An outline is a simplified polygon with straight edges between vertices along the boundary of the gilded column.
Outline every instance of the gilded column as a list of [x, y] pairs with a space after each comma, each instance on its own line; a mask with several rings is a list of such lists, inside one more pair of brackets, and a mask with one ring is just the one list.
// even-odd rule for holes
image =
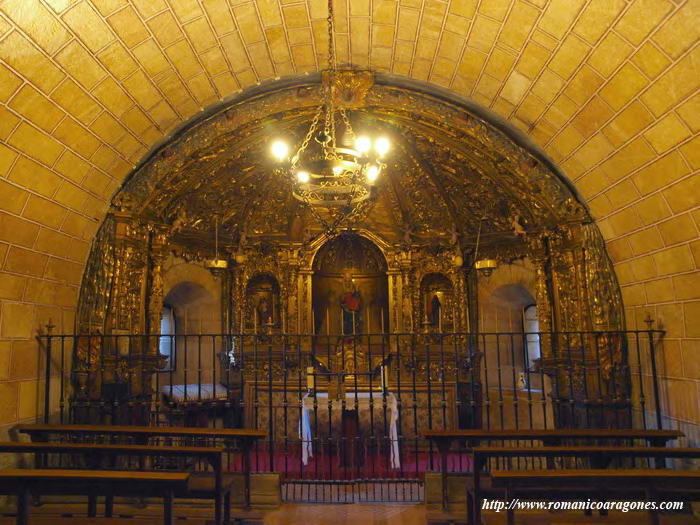
[[[144, 359], [148, 352], [147, 338], [138, 338], [132, 336], [145, 333], [146, 317], [146, 264], [148, 248], [148, 236], [146, 230], [135, 218], [127, 198], [116, 199], [110, 214], [114, 221], [115, 266], [112, 281], [112, 292], [105, 325], [106, 333], [122, 337], [106, 340], [108, 343], [103, 350], [102, 366], [105, 373], [100, 373], [101, 391], [107, 387], [115, 389], [115, 396], [132, 399], [141, 397], [144, 392]], [[113, 415], [115, 421], [120, 420], [122, 413]], [[126, 392], [120, 391], [126, 385]]]
[[150, 335], [149, 340], [148, 353], [149, 357], [158, 357], [159, 353], [159, 341], [157, 335], [160, 335], [160, 325], [162, 314], [164, 295], [163, 272], [163, 264], [166, 254], [168, 231], [163, 225], [153, 225], [150, 227], [149, 260], [149, 275], [147, 293], [147, 333]]
[[153, 393], [152, 382], [153, 374], [163, 367], [164, 363], [159, 351], [159, 338], [164, 296], [163, 271], [163, 264], [166, 254], [166, 248], [168, 236], [168, 232], [164, 225], [149, 225], [148, 260], [146, 287], [146, 299], [145, 332], [147, 336], [146, 355], [143, 355], [137, 366], [141, 367], [141, 372], [142, 383], [140, 387], [141, 394], [148, 395]]
[[553, 351], [552, 345], [556, 343], [549, 334], [557, 329], [556, 316], [553, 303], [553, 289], [550, 269], [551, 264], [548, 247], [548, 240], [545, 234], [538, 234], [528, 237], [528, 254], [534, 266], [536, 275], [536, 296], [539, 330], [543, 333], [540, 339], [541, 358], [545, 360], [552, 357]]
[[147, 245], [147, 236], [145, 231], [136, 220], [123, 200], [120, 205], [115, 206], [111, 213], [114, 223], [115, 258], [116, 262], [112, 282], [112, 292], [106, 327], [106, 331], [111, 333], [134, 334], [143, 333], [144, 324], [145, 273]]
[[313, 270], [309, 269], [304, 269], [299, 271], [299, 282], [300, 280], [299, 294], [300, 302], [299, 306], [300, 328], [300, 333], [307, 334], [312, 334], [314, 330], [313, 323], [312, 306], [312, 280]]
[[401, 324], [399, 320], [401, 316], [400, 313], [402, 301], [399, 291], [400, 272], [396, 270], [391, 270], [387, 272], [388, 294], [389, 325], [388, 328], [388, 333], [396, 333], [401, 331]]

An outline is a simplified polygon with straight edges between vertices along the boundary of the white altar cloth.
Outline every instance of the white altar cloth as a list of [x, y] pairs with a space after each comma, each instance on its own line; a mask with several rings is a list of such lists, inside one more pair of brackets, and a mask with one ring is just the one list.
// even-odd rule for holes
[[[313, 457], [313, 438], [311, 424], [311, 415], [314, 410], [314, 398], [307, 394], [301, 399], [302, 410], [299, 433], [302, 444], [302, 460], [304, 465], [308, 464], [309, 458]], [[400, 461], [398, 437], [398, 413], [397, 400], [393, 393], [386, 393], [386, 406], [390, 414], [389, 423], [389, 437], [391, 442], [390, 451], [390, 458], [391, 468], [400, 469]], [[370, 410], [370, 392], [346, 392], [345, 399], [345, 410], [356, 410], [356, 402], [359, 410]], [[372, 398], [375, 413], [381, 413], [383, 409], [383, 394], [379, 392], [372, 392]], [[315, 398], [318, 410], [327, 410], [328, 402], [328, 393], [317, 393]], [[342, 400], [333, 400], [333, 409], [342, 410]]]
[[203, 383], [199, 384], [184, 384], [166, 385], [161, 387], [161, 392], [169, 401], [176, 402], [191, 401], [189, 402], [200, 401], [225, 400], [228, 398], [228, 390], [226, 386], [219, 384], [214, 385], [211, 383]]

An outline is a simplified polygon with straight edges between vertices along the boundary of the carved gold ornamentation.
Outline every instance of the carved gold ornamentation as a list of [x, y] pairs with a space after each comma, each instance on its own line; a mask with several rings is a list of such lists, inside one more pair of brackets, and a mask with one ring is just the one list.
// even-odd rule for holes
[[[622, 301], [615, 275], [599, 231], [566, 182], [540, 153], [525, 147], [481, 113], [431, 93], [375, 81], [373, 72], [341, 71], [333, 91], [336, 103], [348, 109], [349, 118], [391, 137], [396, 150], [377, 184], [377, 198], [355, 218], [353, 231], [372, 241], [385, 262], [374, 269], [387, 274], [389, 330], [419, 332], [426, 312], [421, 310], [421, 283], [425, 276], [437, 272], [450, 281], [452, 294], [447, 306], [455, 332], [475, 330], [477, 286], [475, 273], [467, 273], [475, 253], [477, 230], [483, 225], [478, 257], [497, 259], [501, 265], [527, 257], [533, 262], [541, 331], [623, 329]], [[279, 285], [281, 310], [278, 331], [310, 333], [314, 259], [327, 240], [307, 212], [292, 196], [287, 181], [275, 176], [266, 159], [271, 128], [290, 138], [301, 139], [321, 99], [318, 77], [310, 77], [240, 97], [190, 125], [145, 161], [127, 178], [94, 242], [82, 284], [78, 318], [79, 330], [127, 333], [143, 332], [148, 324], [150, 335], [157, 334], [163, 298], [162, 261], [168, 251], [196, 264], [214, 255], [214, 216], [220, 217], [220, 244], [233, 262], [220, 282], [225, 330], [245, 331], [246, 283], [261, 272], [273, 276]], [[149, 371], [154, 370], [157, 348], [151, 343], [130, 364], [133, 393], [148, 392]], [[626, 360], [617, 345], [583, 343], [584, 361], [598, 349], [608, 371]], [[542, 339], [543, 368], [556, 375], [555, 342]], [[333, 257], [340, 262], [360, 258], [379, 261], [370, 250], [348, 256], [337, 249]], [[431, 376], [442, 372], [425, 363], [404, 364]], [[91, 367], [87, 348], [76, 349], [76, 359]], [[118, 378], [115, 362], [106, 376]], [[586, 378], [574, 378], [577, 393]]]
[[[341, 71], [334, 72], [335, 81], [331, 88], [334, 105], [348, 109], [357, 109], [363, 107], [369, 90], [374, 85], [374, 75], [369, 71]], [[329, 72], [324, 72], [324, 81]]]

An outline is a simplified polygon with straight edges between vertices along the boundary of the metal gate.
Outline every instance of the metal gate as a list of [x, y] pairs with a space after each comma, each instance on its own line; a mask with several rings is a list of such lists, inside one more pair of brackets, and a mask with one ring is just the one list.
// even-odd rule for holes
[[[238, 427], [264, 428], [269, 436], [253, 450], [252, 470], [281, 472], [284, 497], [290, 501], [421, 501], [424, 474], [438, 469], [437, 451], [422, 436], [423, 429], [482, 428], [638, 427], [660, 428], [659, 394], [656, 373], [655, 350], [661, 331], [630, 331], [626, 332], [518, 333], [420, 333], [363, 335], [205, 334], [164, 336], [140, 335], [46, 335], [38, 338], [47, 353], [45, 410], [62, 422]], [[470, 470], [468, 454], [457, 451], [449, 456], [449, 471]], [[158, 345], [172, 353], [169, 363], [151, 353]], [[537, 341], [539, 354], [533, 358], [533, 341]]]

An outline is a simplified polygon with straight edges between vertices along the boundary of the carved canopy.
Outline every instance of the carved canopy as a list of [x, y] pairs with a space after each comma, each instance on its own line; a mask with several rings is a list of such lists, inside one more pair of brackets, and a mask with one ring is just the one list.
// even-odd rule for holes
[[[355, 129], [390, 136], [394, 147], [379, 183], [378, 198], [355, 226], [375, 232], [390, 242], [448, 239], [458, 234], [462, 239], [474, 239], [480, 217], [487, 216], [483, 224], [483, 238], [512, 237], [518, 227], [532, 233], [565, 224], [590, 221], [587, 211], [551, 164], [513, 130], [505, 128], [465, 102], [392, 81], [368, 72], [347, 72], [342, 75], [343, 89], [338, 89], [338, 103], [347, 105]], [[287, 182], [274, 173], [269, 151], [270, 141], [283, 136], [292, 142], [301, 140], [320, 98], [319, 78], [311, 76], [271, 85], [227, 103], [187, 127], [148, 158], [132, 175], [119, 194], [130, 198], [131, 206], [144, 220], [170, 225], [180, 238], [212, 243], [213, 217], [220, 216], [223, 242], [235, 246], [242, 237], [261, 236], [277, 239], [301, 240], [317, 227], [309, 213], [292, 196]]]

